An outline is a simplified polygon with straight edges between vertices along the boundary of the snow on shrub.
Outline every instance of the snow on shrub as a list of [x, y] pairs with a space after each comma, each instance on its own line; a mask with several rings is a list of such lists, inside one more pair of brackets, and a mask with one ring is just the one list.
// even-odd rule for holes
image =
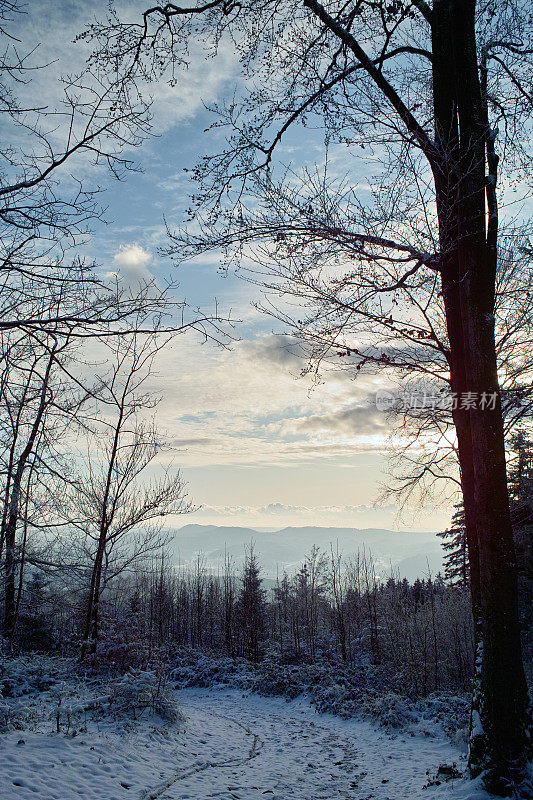
[[144, 713], [156, 714], [162, 719], [173, 723], [181, 721], [183, 717], [176, 704], [175, 700], [164, 675], [156, 673], [150, 670], [139, 670], [126, 673], [111, 684], [109, 706], [113, 713], [119, 716], [130, 716], [136, 719]]
[[469, 698], [443, 693], [435, 693], [423, 699], [412, 698], [401, 692], [394, 679], [385, 669], [368, 663], [348, 664], [323, 660], [306, 664], [282, 664], [273, 656], [256, 665], [242, 659], [220, 658], [189, 650], [181, 650], [174, 655], [171, 677], [178, 688], [230, 688], [253, 692], [265, 696], [282, 696], [289, 700], [306, 695], [319, 713], [331, 713], [344, 718], [359, 716], [365, 717], [390, 730], [403, 730], [430, 736], [439, 735], [443, 729], [456, 745], [461, 745], [466, 734], [468, 724]]

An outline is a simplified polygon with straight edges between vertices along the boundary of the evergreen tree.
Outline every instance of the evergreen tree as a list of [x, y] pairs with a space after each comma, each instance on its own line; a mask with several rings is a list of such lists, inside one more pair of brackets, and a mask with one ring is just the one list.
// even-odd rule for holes
[[246, 556], [242, 579], [242, 584], [237, 603], [237, 613], [240, 624], [241, 640], [241, 649], [244, 655], [252, 661], [258, 662], [260, 653], [260, 643], [265, 623], [265, 592], [262, 586], [261, 569], [256, 556], [251, 547]]
[[533, 576], [532, 542], [533, 524], [533, 443], [526, 430], [520, 429], [511, 438], [510, 443], [509, 464], [508, 468], [510, 505], [519, 571], [521, 577], [531, 580]]
[[455, 510], [450, 527], [444, 531], [437, 534], [441, 539], [441, 543], [445, 552], [444, 559], [444, 580], [451, 585], [464, 586], [468, 584], [469, 578], [469, 571], [467, 547], [465, 519], [462, 501], [456, 505]]
[[[525, 429], [519, 429], [510, 439], [508, 463], [508, 483], [511, 514], [520, 575], [532, 575], [532, 550], [531, 543], [533, 527], [533, 443]], [[440, 538], [445, 553], [444, 560], [445, 564], [444, 579], [451, 585], [464, 585], [468, 584], [469, 574], [465, 522], [463, 504], [459, 503], [452, 518], [452, 523], [448, 529], [437, 534]]]
[[291, 632], [290, 617], [291, 589], [288, 575], [284, 573], [281, 581], [277, 578], [276, 585], [273, 590], [274, 610], [273, 618], [276, 627], [278, 652], [282, 663], [286, 663], [288, 645], [290, 645], [290, 638]]
[[45, 651], [53, 651], [57, 643], [55, 638], [55, 634], [50, 606], [52, 599], [50, 595], [49, 581], [41, 571], [35, 570], [31, 575], [28, 582], [24, 588], [24, 597], [21, 611], [18, 616], [16, 633], [18, 639], [24, 647], [30, 650]]
[[512, 502], [516, 504], [533, 504], [533, 442], [525, 429], [520, 429], [510, 438], [510, 449], [508, 469], [509, 483], [509, 494]]

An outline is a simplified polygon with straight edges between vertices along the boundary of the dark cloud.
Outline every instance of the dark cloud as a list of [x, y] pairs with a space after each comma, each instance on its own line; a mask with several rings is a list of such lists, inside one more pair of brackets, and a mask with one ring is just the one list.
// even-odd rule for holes
[[390, 427], [386, 415], [379, 411], [374, 404], [360, 405], [330, 413], [331, 414], [314, 415], [294, 421], [295, 427], [299, 433], [313, 433], [326, 432], [334, 434], [365, 435], [370, 435], [381, 432]]
[[240, 344], [240, 350], [253, 359], [262, 364], [268, 363], [292, 371], [300, 371], [307, 364], [301, 343], [296, 339], [288, 335], [279, 335], [271, 334], [262, 336], [252, 341], [245, 341]]

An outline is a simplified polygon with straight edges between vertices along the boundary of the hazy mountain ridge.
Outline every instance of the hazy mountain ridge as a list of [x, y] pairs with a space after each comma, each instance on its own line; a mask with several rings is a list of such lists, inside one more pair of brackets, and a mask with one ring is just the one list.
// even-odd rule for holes
[[383, 529], [364, 529], [329, 527], [288, 527], [272, 532], [246, 527], [189, 524], [175, 530], [171, 546], [174, 564], [190, 565], [200, 553], [207, 568], [217, 570], [223, 566], [225, 553], [230, 554], [238, 570], [243, 563], [245, 550], [252, 543], [261, 563], [264, 577], [271, 578], [284, 571], [293, 572], [298, 569], [314, 544], [329, 554], [332, 546], [346, 557], [354, 556], [358, 551], [372, 553], [379, 576], [384, 576], [394, 570], [410, 580], [428, 575], [428, 568], [434, 576], [442, 567], [442, 549], [435, 532], [394, 531]]

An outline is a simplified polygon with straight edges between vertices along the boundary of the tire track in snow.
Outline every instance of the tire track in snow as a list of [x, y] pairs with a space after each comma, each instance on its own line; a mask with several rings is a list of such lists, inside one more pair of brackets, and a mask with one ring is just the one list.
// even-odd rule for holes
[[215, 769], [229, 767], [237, 767], [242, 766], [259, 755], [264, 743], [262, 739], [247, 726], [231, 717], [213, 712], [209, 710], [210, 715], [223, 720], [231, 725], [237, 726], [244, 730], [247, 735], [252, 737], [252, 742], [247, 756], [243, 759], [231, 759], [219, 762], [207, 761], [185, 771], [181, 768], [172, 773], [164, 782], [160, 783], [157, 787], [143, 791], [138, 800], [156, 800], [176, 783], [193, 775], [209, 769]]

